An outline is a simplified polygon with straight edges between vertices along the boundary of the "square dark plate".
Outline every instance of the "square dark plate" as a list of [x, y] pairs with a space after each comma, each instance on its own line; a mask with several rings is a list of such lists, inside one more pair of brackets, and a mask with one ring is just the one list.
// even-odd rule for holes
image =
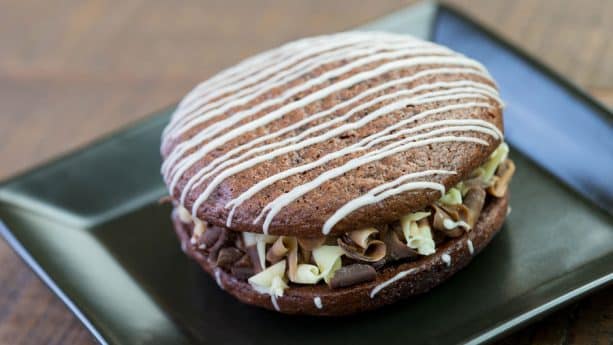
[[445, 44], [483, 62], [498, 81], [507, 106], [505, 124], [518, 170], [511, 187], [513, 209], [501, 233], [467, 268], [426, 295], [373, 312], [340, 319], [289, 317], [243, 305], [219, 290], [214, 281], [183, 255], [171, 228], [169, 206], [156, 204], [166, 191], [159, 175], [159, 137], [171, 108], [88, 147], [4, 183], [0, 188], [0, 231], [7, 241], [79, 318], [101, 343], [188, 343], [293, 344], [308, 343], [369, 344], [486, 342], [613, 281], [613, 223], [612, 210], [613, 145], [610, 112], [560, 77], [451, 8], [424, 2], [362, 28], [410, 33]]

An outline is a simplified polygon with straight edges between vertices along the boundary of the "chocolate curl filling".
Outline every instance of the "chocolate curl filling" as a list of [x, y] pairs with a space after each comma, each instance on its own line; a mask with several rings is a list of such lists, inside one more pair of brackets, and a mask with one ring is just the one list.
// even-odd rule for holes
[[386, 247], [385, 242], [372, 238], [380, 232], [376, 229], [372, 228], [368, 228], [351, 232], [340, 237], [337, 241], [338, 245], [342, 248], [346, 256], [359, 261], [372, 262], [378, 261], [384, 258], [386, 254]]
[[461, 236], [465, 231], [469, 231], [472, 228], [470, 224], [466, 222], [469, 213], [468, 209], [464, 204], [454, 205], [441, 205], [436, 203], [432, 206], [434, 210], [433, 222], [432, 224], [435, 229], [443, 232], [446, 236], [455, 238]]
[[259, 256], [257, 248], [255, 244], [246, 247], [245, 250], [250, 260], [253, 269], [255, 273], [260, 273], [263, 269], [263, 268], [260, 263]]
[[218, 227], [212, 227], [208, 229], [207, 230], [202, 237], [201, 241], [205, 248], [209, 248], [213, 247], [221, 235], [222, 229]]
[[432, 206], [434, 210], [433, 223], [433, 227], [450, 237], [457, 237], [462, 235], [465, 231], [469, 231], [475, 226], [485, 202], [486, 194], [484, 188], [472, 186], [468, 187], [462, 204], [456, 205], [444, 205], [437, 202]]
[[430, 255], [434, 253], [436, 245], [432, 237], [432, 233], [429, 225], [428, 218], [431, 214], [431, 212], [414, 212], [401, 217], [400, 224], [407, 246], [417, 251], [421, 255]]
[[487, 190], [490, 194], [498, 198], [502, 197], [506, 194], [511, 178], [515, 171], [515, 165], [512, 160], [506, 159], [499, 166], [494, 176], [490, 185]]
[[246, 280], [255, 274], [254, 268], [252, 264], [252, 260], [248, 254], [244, 254], [237, 262], [235, 262], [231, 269], [231, 274], [240, 280]]
[[[209, 253], [209, 259], [213, 261], [217, 261], [218, 253], [221, 248], [229, 246], [234, 241], [234, 237], [236, 234], [224, 228], [216, 228], [220, 230], [216, 237], [214, 235], [207, 239], [204, 235], [203, 238], [205, 246], [206, 244], [206, 249]], [[216, 227], [213, 227], [205, 232], [205, 235], [211, 232]], [[213, 244], [209, 245], [210, 242], [213, 242]]]
[[376, 276], [376, 271], [372, 266], [364, 264], [354, 264], [342, 267], [336, 271], [333, 277], [330, 281], [330, 288], [340, 288], [350, 286], [361, 283], [375, 280]]
[[244, 253], [239, 249], [232, 247], [227, 247], [220, 249], [216, 262], [216, 265], [226, 270], [230, 269], [233, 264], [238, 261], [242, 257]]
[[326, 238], [322, 236], [323, 237], [305, 238], [298, 238], [297, 241], [300, 248], [300, 252], [302, 253], [302, 262], [311, 262], [311, 254], [314, 249], [319, 247], [325, 243]]
[[403, 236], [398, 234], [402, 231], [398, 225], [397, 227], [393, 227], [387, 231], [383, 232], [383, 240], [386, 245], [387, 251], [387, 257], [391, 260], [398, 260], [410, 258], [415, 258], [419, 255], [415, 250], [407, 246], [401, 239]]
[[286, 262], [282, 260], [253, 276], [248, 279], [248, 282], [254, 290], [262, 294], [268, 294], [272, 296], [279, 297], [283, 296], [284, 290], [288, 287], [284, 279], [286, 268]]
[[466, 208], [464, 221], [469, 224], [471, 230], [474, 227], [478, 219], [483, 208], [485, 202], [486, 192], [481, 188], [470, 188], [464, 198], [464, 204]]
[[266, 257], [268, 261], [274, 264], [279, 261], [285, 257], [287, 257], [288, 265], [288, 275], [291, 280], [295, 279], [298, 262], [298, 246], [297, 241], [295, 237], [281, 236], [276, 240], [272, 246], [268, 251]]

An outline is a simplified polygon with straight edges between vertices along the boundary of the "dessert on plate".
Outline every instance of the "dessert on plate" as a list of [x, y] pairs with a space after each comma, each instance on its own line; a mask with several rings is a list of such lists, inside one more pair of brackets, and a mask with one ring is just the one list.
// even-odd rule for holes
[[502, 104], [494, 81], [482, 64], [444, 47], [409, 36], [379, 32], [347, 32], [298, 40], [251, 57], [197, 85], [179, 104], [162, 136], [163, 173], [174, 207], [172, 220], [184, 251], [206, 270], [220, 287], [243, 302], [289, 314], [344, 315], [372, 309], [430, 290], [464, 267], [497, 234], [508, 212], [508, 185], [515, 169], [503, 139]]

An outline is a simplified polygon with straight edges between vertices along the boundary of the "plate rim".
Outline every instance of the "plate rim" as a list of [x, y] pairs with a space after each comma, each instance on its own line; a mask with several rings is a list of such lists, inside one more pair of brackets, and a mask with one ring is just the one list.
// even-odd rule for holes
[[[579, 98], [596, 109], [595, 113], [606, 121], [613, 122], [613, 110], [591, 95], [583, 88], [532, 54], [505, 38], [478, 19], [452, 4], [426, 0], [418, 2], [382, 16], [363, 25], [368, 25], [402, 12], [409, 12], [419, 6], [433, 6], [437, 14], [441, 9], [449, 11], [480, 29], [484, 34], [507, 49], [515, 53], [539, 70], [551, 77], [559, 84]], [[522, 313], [503, 320], [489, 328], [481, 330], [465, 339], [462, 343], [473, 344], [489, 342], [504, 336], [529, 323], [536, 321], [577, 300], [613, 284], [613, 271], [588, 282], [577, 286], [558, 296]], [[0, 182], [0, 192], [12, 183], [37, 173], [40, 170], [67, 160], [117, 137], [130, 134], [163, 119], [178, 103], [173, 103], [150, 113], [142, 118], [129, 122], [116, 129], [91, 140], [84, 144], [36, 164], [20, 172], [16, 172]], [[42, 267], [23, 244], [0, 218], [0, 234], [9, 246], [77, 318], [99, 344], [108, 344], [109, 340], [95, 324]], [[596, 260], [605, 260], [613, 255], [612, 252]], [[569, 276], [563, 275], [544, 285]], [[0, 204], [12, 205], [6, 200], [0, 200]], [[583, 199], [598, 210], [598, 206], [585, 199]], [[585, 267], [579, 267], [573, 273], [580, 271]], [[563, 182], [563, 186], [576, 193]], [[553, 177], [549, 171], [542, 169]]]

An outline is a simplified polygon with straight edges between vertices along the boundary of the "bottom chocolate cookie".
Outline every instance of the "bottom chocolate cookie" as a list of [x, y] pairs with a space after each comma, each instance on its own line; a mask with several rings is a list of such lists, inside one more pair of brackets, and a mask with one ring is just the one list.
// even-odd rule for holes
[[[341, 283], [333, 288], [326, 284], [304, 285], [290, 283], [283, 295], [278, 297], [256, 291], [245, 279], [254, 272], [242, 272], [240, 264], [230, 269], [223, 263], [230, 260], [239, 261], [237, 251], [227, 250], [220, 255], [220, 250], [215, 251], [215, 257], [205, 250], [206, 244], [193, 243], [193, 227], [181, 220], [179, 212], [173, 212], [173, 222], [184, 251], [201, 265], [204, 270], [211, 274], [220, 287], [241, 301], [245, 303], [289, 314], [300, 314], [330, 316], [346, 315], [377, 308], [408, 297], [424, 293], [446, 280], [470, 262], [474, 256], [486, 246], [502, 226], [508, 210], [508, 193], [502, 197], [488, 199], [473, 229], [457, 237], [451, 238], [441, 243], [433, 254], [422, 256], [413, 261], [393, 263], [377, 269], [372, 280], [344, 287]], [[358, 269], [357, 276], [372, 276], [372, 271]], [[223, 238], [225, 242], [232, 242], [233, 238]]]

